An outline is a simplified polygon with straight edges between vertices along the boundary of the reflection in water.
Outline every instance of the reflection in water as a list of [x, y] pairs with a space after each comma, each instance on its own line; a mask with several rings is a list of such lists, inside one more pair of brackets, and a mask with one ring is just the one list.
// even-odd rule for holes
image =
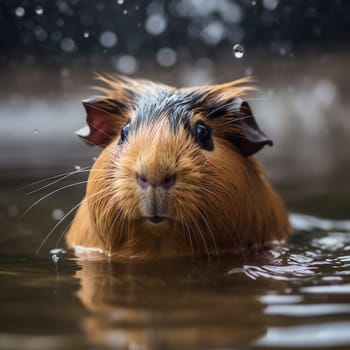
[[208, 262], [194, 263], [190, 260], [183, 260], [148, 264], [120, 264], [101, 261], [81, 261], [81, 270], [77, 271], [76, 276], [80, 280], [81, 286], [78, 295], [82, 302], [92, 313], [83, 320], [82, 326], [88, 336], [93, 343], [115, 347], [142, 349], [161, 349], [165, 347], [171, 349], [214, 347], [222, 347], [251, 342], [264, 334], [266, 330], [264, 323], [259, 321], [263, 314], [264, 305], [252, 294], [242, 299], [240, 292], [244, 286], [249, 287], [250, 282], [243, 274], [233, 281], [224, 271], [224, 265], [208, 266]]
[[[82, 319], [81, 326], [91, 343], [112, 348], [157, 349], [168, 349], [229, 348], [236, 347], [245, 348], [326, 347], [350, 345], [349, 327], [350, 321], [348, 258], [345, 254], [339, 257], [339, 252], [350, 251], [350, 237], [348, 232], [323, 232], [318, 230], [301, 233], [297, 233], [287, 245], [274, 247], [270, 253], [257, 257], [235, 258], [224, 258], [211, 264], [206, 260], [183, 259], [143, 264], [139, 263], [121, 263], [93, 260], [82, 260], [78, 262], [81, 269], [76, 271], [75, 277], [80, 281], [80, 288], [77, 294], [82, 303], [89, 311], [89, 315]], [[336, 245], [328, 246], [323, 243], [328, 240], [338, 241]]]
[[156, 349], [258, 349], [288, 349], [292, 347], [333, 349], [337, 345], [349, 348], [350, 304], [349, 296], [350, 290], [350, 231], [340, 230], [323, 230], [314, 226], [313, 230], [298, 231], [287, 244], [274, 246], [271, 251], [259, 256], [213, 258], [210, 264], [207, 259], [190, 259], [164, 260], [152, 263], [120, 263], [97, 260], [97, 254], [93, 259], [78, 260], [68, 252], [53, 250], [56, 263], [50, 259], [34, 258], [33, 253], [39, 244], [30, 237], [21, 239], [21, 246], [13, 247], [13, 241], [2, 242], [0, 260], [0, 281], [1, 287], [0, 310], [0, 345], [8, 349]]
[[268, 347], [278, 347], [285, 346], [288, 340], [288, 347], [299, 348], [306, 348], [304, 347], [313, 348], [324, 348], [329, 347], [333, 349], [338, 346], [347, 346], [350, 342], [350, 322], [333, 322], [331, 323], [312, 325], [305, 325], [301, 326], [284, 328], [280, 327], [274, 327], [269, 329], [267, 335], [256, 342], [257, 345]]

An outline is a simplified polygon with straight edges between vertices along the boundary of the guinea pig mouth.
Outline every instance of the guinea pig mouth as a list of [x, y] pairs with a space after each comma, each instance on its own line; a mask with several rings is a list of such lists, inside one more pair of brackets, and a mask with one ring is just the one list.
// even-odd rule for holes
[[168, 218], [164, 216], [160, 216], [154, 215], [156, 216], [145, 217], [145, 219], [149, 222], [153, 224], [159, 224], [167, 220], [168, 220]]
[[140, 209], [142, 217], [144, 222], [154, 224], [160, 224], [170, 219], [168, 215], [169, 213], [169, 202], [170, 200], [168, 191], [166, 189], [158, 187], [150, 187], [142, 191], [140, 198]]

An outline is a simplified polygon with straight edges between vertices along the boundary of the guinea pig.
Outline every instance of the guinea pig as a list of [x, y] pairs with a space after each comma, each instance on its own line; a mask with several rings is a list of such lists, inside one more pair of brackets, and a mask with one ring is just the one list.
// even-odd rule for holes
[[280, 198], [268, 181], [264, 169], [253, 156], [266, 145], [272, 146], [272, 142], [259, 127], [246, 100], [246, 94], [254, 89], [246, 78], [223, 84], [178, 89], [167, 85], [122, 77], [113, 78], [99, 77], [106, 86], [99, 88], [103, 96], [82, 101], [87, 113], [88, 134], [77, 133], [89, 144], [101, 146], [103, 150], [90, 171], [86, 192], [66, 237], [68, 245], [72, 247], [80, 246], [97, 248], [113, 259], [150, 259], [183, 256], [217, 255], [255, 252], [271, 241], [285, 239], [290, 231], [287, 211]]

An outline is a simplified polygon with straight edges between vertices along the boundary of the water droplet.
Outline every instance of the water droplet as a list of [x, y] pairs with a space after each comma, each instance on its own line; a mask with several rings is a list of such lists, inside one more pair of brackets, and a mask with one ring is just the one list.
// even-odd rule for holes
[[68, 68], [62, 68], [61, 71], [61, 76], [64, 78], [69, 78], [71, 74], [70, 69]]
[[240, 44], [235, 44], [233, 47], [233, 53], [235, 57], [239, 59], [243, 57], [244, 53], [244, 47]]
[[33, 130], [34, 134], [38, 134], [39, 132], [40, 131], [36, 128]]
[[124, 4], [124, 0], [117, 0], [117, 3], [120, 5]]
[[125, 15], [129, 12], [126, 10], [124, 10], [123, 13]]
[[85, 31], [83, 34], [84, 39], [85, 38], [89, 38], [90, 34], [90, 32], [89, 31]]
[[76, 47], [75, 41], [71, 38], [63, 38], [60, 44], [62, 50], [68, 53], [75, 51]]
[[107, 48], [111, 48], [116, 45], [118, 40], [117, 36], [114, 32], [110, 31], [105, 31], [100, 35], [99, 40], [100, 44], [104, 47]]
[[165, 48], [162, 48], [157, 52], [156, 59], [159, 65], [160, 64], [161, 66], [168, 67], [174, 65], [177, 59], [177, 53], [173, 49], [168, 47], [163, 47]]
[[252, 76], [253, 70], [251, 67], [247, 67], [245, 71], [245, 76]]
[[61, 248], [55, 248], [50, 250], [50, 254], [58, 255], [60, 254], [64, 254], [67, 252], [63, 249]]
[[44, 10], [42, 6], [38, 5], [37, 7], [36, 5], [35, 12], [37, 15], [42, 15], [44, 12]]
[[263, 5], [265, 8], [266, 9], [271, 11], [275, 9], [278, 5], [278, 0], [263, 0]]
[[81, 168], [81, 166], [79, 165], [75, 165], [75, 169], [78, 170], [82, 169]]
[[98, 158], [94, 156], [92, 159], [94, 163], [97, 159]]
[[22, 7], [17, 7], [15, 10], [15, 15], [18, 17], [23, 17], [25, 13], [25, 9]]
[[57, 264], [59, 260], [59, 256], [58, 256], [54, 254], [52, 256], [52, 260], [54, 264]]
[[138, 62], [134, 56], [128, 55], [122, 55], [116, 60], [114, 64], [117, 70], [122, 73], [125, 74], [131, 74], [135, 73], [138, 68]]
[[252, 1], [252, 6], [255, 6], [256, 5], [256, 1]]
[[219, 43], [223, 38], [226, 30], [224, 25], [221, 21], [215, 20], [216, 21], [212, 21], [205, 26], [202, 31], [201, 34], [202, 37], [205, 42], [210, 45], [215, 45]]
[[279, 51], [279, 52], [281, 55], [285, 55], [287, 53], [287, 49], [283, 47], [281, 47]]
[[64, 216], [65, 215], [63, 210], [58, 208], [52, 211], [52, 217], [53, 219], [58, 221], [59, 220], [63, 218]]
[[159, 35], [164, 32], [167, 26], [167, 21], [165, 17], [163, 15], [159, 14], [153, 14], [147, 18], [145, 25], [145, 28], [148, 33], [154, 35]]
[[47, 32], [41, 27], [39, 26], [35, 26], [37, 27], [34, 27], [33, 31], [37, 40], [41, 42], [47, 40], [48, 36]]

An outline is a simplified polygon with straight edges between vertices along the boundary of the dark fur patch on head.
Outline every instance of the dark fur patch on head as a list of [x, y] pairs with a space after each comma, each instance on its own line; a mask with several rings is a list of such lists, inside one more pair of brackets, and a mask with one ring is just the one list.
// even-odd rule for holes
[[154, 123], [161, 118], [167, 117], [171, 130], [175, 133], [181, 124], [184, 126], [185, 130], [190, 131], [190, 119], [194, 111], [200, 104], [201, 95], [191, 92], [177, 90], [173, 90], [161, 87], [159, 88], [151, 87], [136, 99], [134, 106], [135, 114], [136, 112], [135, 118], [132, 124], [133, 129], [136, 130], [142, 125], [149, 125]]
[[[118, 132], [128, 123], [131, 134], [143, 126], [153, 127], [159, 120], [166, 120], [172, 132], [176, 133], [181, 125], [191, 135], [196, 136], [192, 119], [201, 119], [214, 136], [224, 138], [237, 145], [232, 139], [245, 138], [250, 142], [265, 142], [266, 137], [259, 129], [249, 109], [245, 110], [242, 100], [248, 92], [255, 89], [248, 85], [250, 79], [243, 79], [223, 84], [198, 87], [183, 88], [179, 89], [145, 80], [136, 80], [124, 77], [108, 78], [100, 77], [98, 78], [108, 86], [97, 89], [105, 94], [104, 101], [104, 109], [119, 120]], [[252, 151], [246, 152], [238, 147], [242, 153], [250, 155]], [[243, 120], [248, 117], [252, 120]]]

